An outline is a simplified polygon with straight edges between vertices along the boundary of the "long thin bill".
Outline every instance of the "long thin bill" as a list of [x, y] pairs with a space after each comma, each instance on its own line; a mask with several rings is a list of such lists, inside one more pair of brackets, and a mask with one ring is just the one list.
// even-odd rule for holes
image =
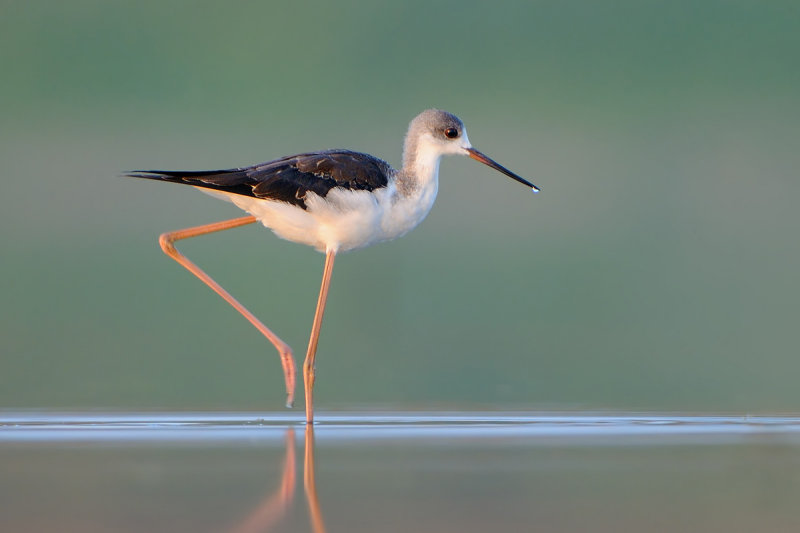
[[516, 174], [507, 169], [479, 151], [474, 148], [468, 148], [467, 150], [470, 157], [490, 167], [531, 188], [534, 193], [541, 191], [538, 187]]

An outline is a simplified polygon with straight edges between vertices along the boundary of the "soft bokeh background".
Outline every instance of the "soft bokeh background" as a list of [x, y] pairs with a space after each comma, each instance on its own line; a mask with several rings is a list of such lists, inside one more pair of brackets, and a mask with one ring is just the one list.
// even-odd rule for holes
[[[441, 107], [462, 116], [475, 146], [543, 188], [539, 196], [463, 157], [443, 161], [438, 203], [422, 226], [401, 240], [343, 256], [338, 260], [318, 358], [318, 408], [381, 406], [390, 408], [499, 407], [767, 412], [800, 410], [800, 242], [800, 154], [800, 5], [796, 2], [671, 1], [584, 2], [197, 2], [166, 0], [121, 3], [81, 0], [70, 2], [0, 2], [0, 407], [278, 409], [284, 397], [276, 352], [244, 319], [158, 249], [156, 236], [163, 231], [239, 216], [237, 208], [183, 187], [120, 178], [120, 172], [140, 168], [220, 168], [255, 163], [298, 151], [338, 147], [364, 150], [399, 165], [402, 137], [409, 120], [425, 107]], [[254, 226], [186, 242], [181, 247], [303, 355], [322, 271], [322, 256]]]

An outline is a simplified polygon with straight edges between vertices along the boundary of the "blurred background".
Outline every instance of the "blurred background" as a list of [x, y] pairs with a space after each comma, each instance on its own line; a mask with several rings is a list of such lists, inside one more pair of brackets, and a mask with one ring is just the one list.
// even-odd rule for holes
[[[762, 3], [702, 0], [597, 2], [203, 2], [171, 0], [124, 2], [0, 2], [0, 352], [0, 408], [219, 409], [280, 409], [285, 395], [276, 351], [241, 316], [157, 248], [160, 232], [241, 216], [235, 207], [184, 187], [119, 177], [127, 169], [226, 169], [307, 150], [343, 147], [372, 153], [398, 166], [407, 123], [421, 110], [436, 106], [463, 118], [474, 146], [543, 188], [538, 196], [466, 157], [442, 161], [438, 202], [424, 224], [403, 239], [339, 257], [318, 354], [317, 408], [462, 409], [481, 408], [721, 411], [753, 413], [800, 411], [800, 208], [800, 68], [800, 6], [792, 1]], [[294, 347], [302, 362], [322, 272], [323, 256], [254, 225], [184, 242], [180, 248]]]

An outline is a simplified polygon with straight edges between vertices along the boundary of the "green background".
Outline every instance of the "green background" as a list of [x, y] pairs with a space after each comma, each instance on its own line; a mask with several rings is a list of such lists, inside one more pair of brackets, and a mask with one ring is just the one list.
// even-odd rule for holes
[[[596, 409], [767, 412], [800, 410], [800, 242], [800, 178], [800, 4], [794, 1], [460, 2], [167, 2], [0, 2], [0, 408], [280, 409], [284, 394], [276, 352], [244, 319], [157, 249], [158, 233], [241, 215], [236, 208], [187, 188], [118, 177], [137, 168], [195, 169], [236, 167], [306, 150], [345, 147], [372, 153], [398, 166], [407, 122], [425, 107], [441, 107], [464, 119], [474, 146], [543, 188], [539, 196], [465, 157], [442, 161], [438, 202], [422, 226], [401, 240], [343, 256], [338, 259], [318, 356], [317, 407]], [[304, 352], [322, 271], [322, 256], [254, 225], [183, 243], [181, 248], [294, 347], [299, 360]]]

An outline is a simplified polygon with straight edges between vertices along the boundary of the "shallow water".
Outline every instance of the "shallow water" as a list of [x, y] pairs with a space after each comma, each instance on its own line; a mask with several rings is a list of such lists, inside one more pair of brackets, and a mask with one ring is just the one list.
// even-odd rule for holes
[[29, 411], [0, 413], [0, 531], [405, 531], [484, 532], [495, 528], [504, 531], [798, 531], [800, 521], [800, 418], [782, 417], [488, 413], [323, 413], [310, 433], [295, 413], [58, 413]]

